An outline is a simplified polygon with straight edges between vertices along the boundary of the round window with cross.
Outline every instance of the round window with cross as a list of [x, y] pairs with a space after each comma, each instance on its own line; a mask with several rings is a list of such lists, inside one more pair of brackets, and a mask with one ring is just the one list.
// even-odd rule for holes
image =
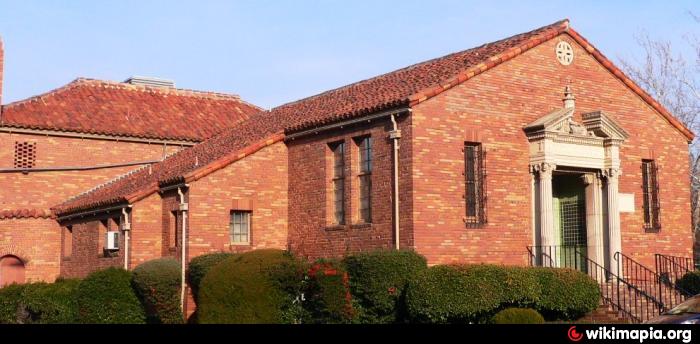
[[567, 66], [572, 63], [574, 58], [574, 54], [572, 46], [568, 42], [562, 41], [557, 44], [556, 49], [556, 55], [559, 62], [563, 65]]

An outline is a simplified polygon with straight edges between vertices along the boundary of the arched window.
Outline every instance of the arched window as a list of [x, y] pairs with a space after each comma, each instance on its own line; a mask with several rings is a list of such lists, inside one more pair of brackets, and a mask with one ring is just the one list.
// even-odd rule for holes
[[15, 283], [21, 284], [25, 282], [25, 266], [21, 259], [15, 256], [7, 255], [0, 258], [0, 287]]

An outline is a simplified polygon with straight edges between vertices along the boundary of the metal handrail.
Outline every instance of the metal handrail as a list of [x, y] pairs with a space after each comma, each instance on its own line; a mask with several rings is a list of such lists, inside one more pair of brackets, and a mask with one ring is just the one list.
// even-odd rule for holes
[[618, 269], [623, 272], [618, 274], [629, 282], [639, 288], [646, 291], [652, 291], [659, 294], [653, 297], [663, 305], [664, 310], [668, 310], [685, 301], [687, 293], [682, 290], [663, 278], [660, 274], [652, 270], [630, 257], [620, 252], [616, 252], [614, 256], [618, 263]]
[[531, 265], [538, 263], [534, 253], [547, 251], [555, 253], [549, 262], [557, 262], [557, 257], [560, 257], [562, 267], [571, 268], [583, 271], [599, 283], [602, 301], [609, 306], [624, 318], [634, 323], [640, 323], [650, 319], [665, 311], [664, 305], [648, 293], [619, 275], [614, 273], [591, 259], [577, 247], [537, 246], [529, 246], [528, 251], [531, 258]]
[[[686, 297], [693, 296], [693, 294], [678, 286], [676, 282], [688, 273], [692, 271], [690, 267], [694, 267], [693, 260], [692, 258], [656, 254], [655, 259], [656, 269], [660, 277], [667, 283], [672, 286]], [[685, 262], [685, 266], [677, 262], [679, 260]]]

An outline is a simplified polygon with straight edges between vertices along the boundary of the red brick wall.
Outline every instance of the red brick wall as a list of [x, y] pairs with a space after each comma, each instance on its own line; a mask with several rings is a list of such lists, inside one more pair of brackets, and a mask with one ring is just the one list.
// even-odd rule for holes
[[[119, 231], [118, 222], [115, 222], [114, 217], [118, 221], [119, 213], [113, 213], [109, 214], [104, 214], [86, 221], [82, 220], [63, 224], [72, 227], [72, 253], [70, 257], [63, 257], [61, 261], [60, 276], [68, 278], [77, 278], [84, 277], [91, 272], [111, 267], [118, 267], [120, 268], [124, 266], [124, 236], [122, 231], [120, 231], [119, 242], [119, 250], [110, 252], [104, 251], [105, 241], [104, 235], [106, 230], [115, 231]], [[62, 229], [63, 242], [66, 242], [65, 236], [68, 235], [68, 231]], [[108, 221], [108, 226], [104, 227], [103, 221]]]
[[135, 204], [131, 211], [132, 229], [130, 234], [131, 238], [129, 265], [131, 269], [147, 261], [159, 258], [163, 256], [162, 251], [163, 244], [162, 229], [163, 224], [162, 218], [158, 216], [161, 212], [162, 206], [161, 198], [159, 194], [155, 193]]
[[[531, 176], [528, 170], [528, 145], [522, 127], [557, 108], [561, 108], [564, 88], [570, 80], [576, 98], [576, 115], [590, 111], [603, 110], [620, 123], [632, 136], [621, 148], [623, 174], [620, 180], [620, 193], [635, 193], [636, 212], [621, 214], [623, 251], [653, 268], [653, 253], [661, 253], [688, 256], [692, 253], [688, 166], [688, 146], [685, 138], [650, 107], [565, 35], [561, 37], [574, 45], [575, 59], [571, 66], [559, 65], [554, 52], [558, 38], [547, 42], [416, 107], [413, 112], [413, 211], [416, 250], [428, 257], [431, 264], [457, 262], [523, 264], [527, 263], [526, 246], [532, 244], [533, 231], [531, 219]], [[467, 229], [462, 219], [465, 213], [462, 143], [472, 136], [480, 137], [486, 152], [488, 203], [488, 224], [483, 228]], [[651, 150], [659, 165], [662, 230], [659, 234], [645, 233], [643, 228], [641, 182], [641, 160], [652, 156]]]
[[53, 219], [15, 219], [0, 221], [0, 257], [7, 255], [17, 256], [25, 262], [26, 282], [37, 281], [46, 281], [53, 282], [59, 274], [59, 257], [61, 249], [61, 236], [58, 224]]
[[2, 37], [0, 37], [0, 105], [2, 105], [3, 86], [4, 68], [4, 47], [2, 39]]
[[[394, 248], [392, 222], [392, 147], [387, 135], [392, 126], [388, 120], [378, 122], [324, 133], [294, 140], [289, 142], [289, 221], [290, 225], [289, 244], [292, 251], [312, 259], [323, 257], [341, 256], [351, 252]], [[354, 138], [370, 135], [373, 139], [372, 204], [372, 224], [368, 226], [357, 224], [358, 204], [357, 169], [359, 164], [357, 147]], [[402, 226], [401, 241], [403, 247], [409, 247], [412, 242], [410, 217], [411, 211], [409, 174], [410, 170], [410, 132], [408, 128], [410, 121], [404, 116], [399, 123], [405, 137], [401, 138], [400, 165], [400, 177]], [[332, 187], [330, 182], [332, 178], [332, 154], [328, 144], [341, 141], [345, 141], [345, 202], [346, 224], [342, 226], [333, 226]]]
[[[136, 143], [36, 135], [0, 133], [0, 168], [12, 168], [14, 164], [14, 142], [36, 142], [36, 168], [58, 167], [89, 166], [161, 159], [165, 150], [168, 154], [180, 148], [172, 145], [166, 148], [161, 144]], [[47, 172], [0, 174], [0, 209], [35, 208], [48, 208], [64, 201], [69, 198], [138, 167], [124, 167], [121, 168], [65, 172]]]
[[[267, 147], [251, 155], [205, 177], [191, 184], [189, 190], [189, 247], [188, 257], [192, 258], [207, 253], [225, 251], [242, 251], [266, 248], [287, 249], [287, 212], [288, 208], [287, 159], [287, 147], [281, 142]], [[230, 212], [234, 210], [251, 210], [251, 245], [234, 245], [230, 243], [229, 230]]]

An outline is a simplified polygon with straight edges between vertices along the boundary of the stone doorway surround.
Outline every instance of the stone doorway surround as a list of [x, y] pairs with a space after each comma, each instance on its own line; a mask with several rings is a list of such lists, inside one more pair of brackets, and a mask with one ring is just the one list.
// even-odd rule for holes
[[[582, 123], [578, 123], [574, 120], [575, 108], [575, 99], [568, 85], [565, 90], [564, 107], [547, 114], [523, 128], [529, 141], [530, 169], [533, 178], [534, 224], [533, 242], [535, 247], [554, 247], [557, 243], [554, 223], [552, 179], [554, 171], [581, 172], [585, 186], [587, 254], [590, 259], [611, 271], [615, 271], [617, 264], [612, 261], [616, 252], [621, 252], [620, 218], [618, 204], [619, 193], [620, 159], [619, 154], [621, 144], [630, 136], [623, 128], [602, 111], [598, 111], [582, 114]], [[550, 261], [557, 261], [555, 256]]]

